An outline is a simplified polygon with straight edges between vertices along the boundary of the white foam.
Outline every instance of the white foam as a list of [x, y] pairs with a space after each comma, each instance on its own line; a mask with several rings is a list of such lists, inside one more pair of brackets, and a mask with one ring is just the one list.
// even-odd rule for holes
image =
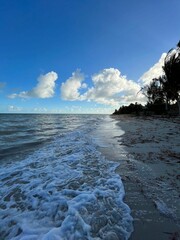
[[37, 151], [23, 161], [9, 165], [5, 165], [1, 168], [0, 181], [1, 197], [0, 202], [0, 230], [1, 236], [7, 239], [20, 240], [47, 240], [62, 239], [66, 240], [87, 239], [104, 239], [107, 237], [115, 235], [120, 239], [128, 239], [132, 231], [132, 218], [130, 215], [130, 209], [123, 203], [124, 189], [120, 177], [114, 171], [118, 164], [110, 162], [101, 155], [97, 150], [96, 146], [92, 141], [89, 133], [92, 129], [84, 126], [67, 134], [58, 137], [50, 144]]

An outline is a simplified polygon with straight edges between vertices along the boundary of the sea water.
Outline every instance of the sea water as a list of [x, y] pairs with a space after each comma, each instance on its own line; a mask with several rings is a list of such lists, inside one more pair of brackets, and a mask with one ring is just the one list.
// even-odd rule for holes
[[[0, 227], [0, 239], [27, 240], [87, 240], [95, 239], [116, 240], [125, 240], [129, 238], [133, 229], [132, 226], [132, 220], [129, 207], [123, 202], [124, 194], [124, 188], [120, 176], [114, 172], [118, 165], [120, 164], [108, 158], [99, 150], [103, 142], [102, 136], [98, 134], [99, 129], [103, 130], [108, 125], [110, 130], [113, 121], [109, 116], [99, 115], [39, 115], [1, 114], [0, 119]], [[108, 139], [106, 139], [106, 144], [105, 148], [108, 148]]]

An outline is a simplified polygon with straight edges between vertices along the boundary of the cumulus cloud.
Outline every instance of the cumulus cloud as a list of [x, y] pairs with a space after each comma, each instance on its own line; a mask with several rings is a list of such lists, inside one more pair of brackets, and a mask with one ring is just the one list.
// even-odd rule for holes
[[157, 78], [163, 75], [164, 73], [163, 68], [162, 68], [164, 65], [164, 60], [167, 54], [165, 53], [163, 53], [160, 58], [158, 62], [155, 64], [146, 72], [140, 77], [140, 83], [141, 81], [143, 85], [147, 85], [151, 82], [153, 78]]
[[48, 73], [44, 75], [42, 75], [37, 79], [38, 83], [37, 84], [32, 90], [28, 91], [23, 91], [19, 93], [14, 93], [8, 96], [8, 97], [13, 99], [14, 98], [18, 98], [16, 97], [23, 98], [50, 98], [54, 96], [55, 90], [55, 82], [58, 78], [58, 76], [56, 72], [51, 71], [51, 72]]
[[164, 60], [167, 54], [163, 53], [160, 58], [158, 62], [155, 64], [147, 71], [141, 76], [138, 82], [132, 81], [134, 80], [130, 80], [125, 76], [123, 76], [119, 70], [114, 68], [110, 68], [104, 69], [97, 73], [92, 76], [92, 81], [93, 85], [90, 89], [89, 87], [82, 95], [80, 90], [84, 87], [87, 88], [86, 83], [84, 83], [84, 75], [79, 70], [73, 73], [71, 77], [61, 85], [61, 95], [64, 100], [69, 100], [73, 101], [78, 100], [92, 101], [98, 103], [111, 106], [118, 106], [123, 104], [136, 103], [134, 102], [142, 103], [146, 103], [146, 98], [141, 91], [141, 87], [150, 83], [153, 78], [157, 78], [164, 74], [163, 69], [164, 64]]
[[78, 69], [74, 72], [73, 72], [71, 77], [66, 80], [66, 82], [63, 82], [61, 86], [61, 95], [62, 99], [67, 100], [73, 101], [76, 100], [80, 100], [80, 94], [79, 90], [82, 88], [86, 88], [88, 86], [84, 83], [81, 83], [84, 81], [85, 77], [83, 73], [82, 74], [80, 69]]
[[[105, 69], [96, 74], [92, 75], [92, 80], [94, 84], [94, 87], [93, 87], [87, 91], [84, 95], [87, 99], [94, 100], [95, 102], [102, 103], [109, 105], [117, 105], [121, 103], [119, 102], [126, 102], [128, 103], [130, 99], [133, 103], [134, 102], [138, 100], [142, 97], [140, 93], [138, 96], [139, 89], [140, 91], [140, 86], [135, 82], [126, 78], [126, 76], [121, 75], [121, 73], [118, 69], [112, 68], [108, 68], [110, 69]], [[129, 99], [127, 97], [128, 95]]]
[[109, 69], [104, 69], [97, 73], [92, 76], [93, 87], [89, 88], [84, 94], [80, 94], [79, 90], [82, 88], [82, 81], [84, 80], [84, 76], [79, 71], [74, 73], [66, 82], [62, 84], [61, 89], [61, 95], [63, 99], [68, 100], [80, 100], [93, 101], [97, 103], [114, 106], [121, 104], [121, 103], [126, 104], [130, 102], [134, 102], [139, 101], [144, 102], [144, 97], [141, 93], [137, 94], [140, 90], [140, 85], [132, 80], [128, 80], [125, 76], [121, 75], [121, 73], [118, 69], [112, 68], [107, 68]]

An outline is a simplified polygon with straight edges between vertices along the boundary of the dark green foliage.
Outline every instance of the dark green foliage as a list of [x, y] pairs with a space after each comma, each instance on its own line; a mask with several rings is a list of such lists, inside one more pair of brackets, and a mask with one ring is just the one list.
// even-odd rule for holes
[[170, 106], [170, 101], [175, 101], [175, 99], [177, 103], [176, 106], [179, 106], [179, 114], [180, 112], [180, 40], [177, 45], [177, 48], [169, 50], [165, 59], [163, 69], [165, 74], [164, 75], [159, 77], [159, 78], [152, 79], [152, 81], [149, 85], [142, 88], [143, 93], [147, 97], [148, 101], [146, 108], [147, 110], [152, 112], [156, 114], [162, 114], [166, 113], [171, 112], [172, 108], [172, 102]]
[[123, 106], [118, 109], [120, 110], [114, 110], [116, 111], [112, 114], [137, 114], [137, 115], [141, 113], [139, 112], [142, 112], [144, 108], [142, 105], [137, 103], [133, 104], [132, 103], [128, 106]]
[[149, 86], [147, 88], [147, 92], [146, 92], [148, 100], [148, 103], [151, 104], [163, 104], [165, 101], [165, 95], [163, 89], [162, 82], [162, 78], [164, 77], [159, 77], [161, 78], [157, 78], [153, 79]]
[[169, 99], [173, 101], [176, 100], [179, 108], [179, 115], [180, 113], [180, 41], [179, 41], [176, 48], [174, 49], [172, 49], [168, 52], [164, 62], [164, 66], [163, 68], [165, 73], [166, 79], [167, 80], [163, 83], [164, 89], [164, 91], [166, 91], [168, 98]]
[[179, 42], [176, 49], [171, 49], [167, 54], [166, 59], [165, 57], [164, 67], [163, 67], [166, 77], [166, 81], [164, 82], [164, 86], [169, 95], [169, 96], [171, 99], [172, 100], [177, 100], [179, 99], [180, 85], [180, 40]]
[[157, 115], [166, 114], [166, 105], [165, 103], [161, 103], [149, 104], [149, 102], [146, 106], [146, 107], [144, 112], [146, 116], [148, 113], [156, 114]]

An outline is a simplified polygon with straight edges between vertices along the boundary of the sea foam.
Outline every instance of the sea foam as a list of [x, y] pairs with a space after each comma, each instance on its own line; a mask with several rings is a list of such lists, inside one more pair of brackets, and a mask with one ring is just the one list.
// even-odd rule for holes
[[0, 187], [1, 191], [0, 208], [0, 236], [5, 239], [22, 240], [53, 240], [60, 239], [64, 240], [97, 239], [112, 239], [128, 239], [132, 231], [132, 220], [129, 207], [123, 202], [124, 194], [124, 188], [120, 176], [114, 172], [118, 164], [109, 161], [97, 150], [97, 146], [93, 141], [91, 133], [92, 128], [83, 126], [69, 132], [58, 136], [52, 141], [32, 154], [22, 161], [2, 165], [0, 172]]

